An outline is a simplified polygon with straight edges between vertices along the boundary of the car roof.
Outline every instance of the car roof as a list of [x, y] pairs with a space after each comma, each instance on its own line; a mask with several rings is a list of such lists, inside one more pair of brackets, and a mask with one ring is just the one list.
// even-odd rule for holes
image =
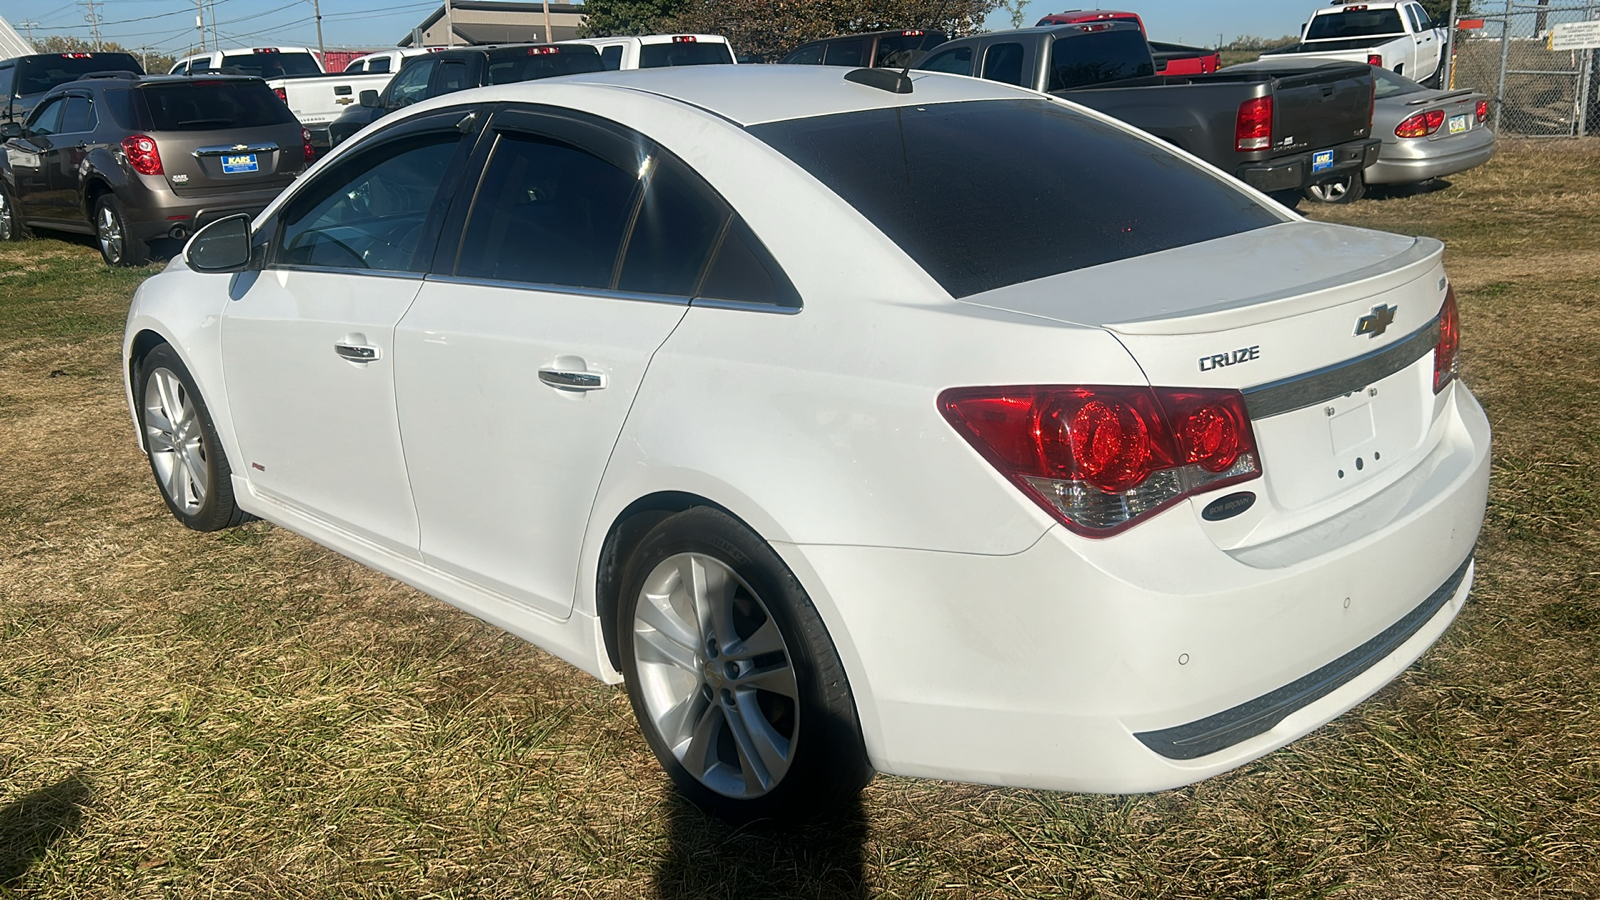
[[[595, 99], [603, 104], [604, 92], [627, 91], [654, 95], [697, 107], [740, 126], [834, 114], [911, 105], [1002, 99], [1045, 99], [1038, 93], [991, 81], [912, 70], [913, 93], [900, 94], [844, 80], [850, 69], [835, 67], [769, 65], [765, 66], [691, 66], [578, 74], [540, 81], [511, 84], [482, 89], [493, 93], [495, 100], [542, 102], [550, 87], [583, 88], [597, 92]], [[459, 93], [437, 99], [459, 102]]]
[[669, 43], [680, 37], [690, 37], [695, 38], [695, 42], [713, 42], [728, 43], [728, 39], [722, 35], [679, 32], [636, 36], [612, 36], [597, 38], [583, 38], [570, 40], [565, 43], [601, 44], [610, 43], [637, 42], [641, 44], [650, 44]]

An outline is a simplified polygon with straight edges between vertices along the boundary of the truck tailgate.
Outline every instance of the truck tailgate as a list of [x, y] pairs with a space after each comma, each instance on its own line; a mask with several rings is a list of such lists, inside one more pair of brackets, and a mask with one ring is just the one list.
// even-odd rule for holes
[[1318, 71], [1277, 76], [1273, 84], [1273, 149], [1278, 152], [1324, 149], [1367, 136], [1370, 130], [1374, 83], [1367, 65], [1346, 67], [1331, 67]]

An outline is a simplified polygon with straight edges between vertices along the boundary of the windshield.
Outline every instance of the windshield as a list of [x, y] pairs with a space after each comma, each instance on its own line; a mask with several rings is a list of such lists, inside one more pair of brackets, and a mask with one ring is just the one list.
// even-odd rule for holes
[[1399, 12], [1394, 9], [1367, 9], [1363, 7], [1350, 7], [1340, 11], [1321, 14], [1313, 17], [1305, 39], [1310, 40], [1350, 38], [1405, 33]]
[[153, 131], [199, 131], [216, 129], [253, 128], [291, 123], [296, 121], [289, 110], [263, 82], [255, 81], [196, 80], [158, 83], [142, 86], [138, 90], [147, 114], [145, 127]]
[[224, 54], [220, 71], [224, 74], [246, 75], [265, 78], [322, 74], [314, 58], [309, 52], [259, 52], [247, 54]]
[[125, 53], [77, 53], [35, 59], [21, 66], [21, 75], [17, 87], [17, 94], [24, 97], [43, 93], [58, 85], [76, 80], [84, 74], [101, 71], [129, 71], [143, 74], [143, 70], [135, 58]]
[[735, 63], [729, 45], [720, 41], [694, 42], [675, 42], [644, 44], [640, 47], [640, 68], [646, 68]]
[[1285, 219], [1229, 183], [1158, 145], [1053, 101], [1042, 99], [931, 104], [822, 116], [752, 126], [749, 131], [797, 163], [856, 209], [955, 297], [1278, 224]]
[[1389, 71], [1378, 66], [1372, 66], [1372, 72], [1375, 82], [1375, 99], [1383, 99], [1428, 90], [1423, 85]]

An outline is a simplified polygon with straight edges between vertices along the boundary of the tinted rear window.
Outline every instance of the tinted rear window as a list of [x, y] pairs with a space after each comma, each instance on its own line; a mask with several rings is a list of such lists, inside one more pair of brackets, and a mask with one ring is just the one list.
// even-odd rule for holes
[[224, 74], [233, 74], [267, 78], [322, 74], [314, 58], [310, 53], [303, 52], [275, 53], [227, 54], [223, 57], [220, 71]]
[[1317, 16], [1310, 23], [1306, 39], [1334, 39], [1405, 33], [1398, 10], [1393, 9], [1375, 10], [1361, 9], [1351, 9]]
[[288, 109], [264, 83], [199, 80], [146, 85], [137, 91], [145, 110], [146, 128], [155, 131], [198, 131], [235, 128], [250, 128], [287, 124], [295, 121]]
[[131, 71], [143, 74], [143, 70], [131, 55], [117, 53], [97, 53], [82, 57], [49, 57], [23, 62], [20, 67], [21, 77], [17, 85], [17, 95], [28, 96], [43, 93], [58, 85], [76, 80], [84, 74], [101, 71]]
[[640, 47], [640, 68], [646, 68], [735, 63], [729, 45], [720, 42], [682, 42], [645, 44]]
[[749, 130], [808, 171], [854, 207], [956, 297], [1277, 224], [1285, 218], [1225, 182], [1162, 148], [1048, 100], [1015, 100], [909, 106], [757, 125]]
[[488, 79], [490, 84], [505, 84], [571, 74], [602, 71], [604, 67], [597, 52], [583, 52], [562, 48], [559, 52], [530, 55], [526, 50], [507, 55], [491, 56], [488, 65]]
[[1153, 76], [1154, 69], [1149, 47], [1143, 35], [1136, 29], [1096, 32], [1059, 37], [1053, 42], [1050, 77], [1047, 90], [1055, 91], [1119, 80]]

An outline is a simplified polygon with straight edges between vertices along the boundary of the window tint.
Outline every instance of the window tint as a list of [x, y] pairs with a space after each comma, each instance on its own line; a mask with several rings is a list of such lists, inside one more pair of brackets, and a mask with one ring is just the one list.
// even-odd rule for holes
[[1149, 46], [1140, 32], [1131, 29], [1118, 31], [1096, 32], [1058, 37], [1052, 44], [1051, 70], [1047, 90], [1055, 91], [1119, 80], [1153, 76], [1154, 68]]
[[284, 215], [277, 261], [286, 264], [361, 270], [422, 271], [428, 261], [418, 245], [429, 213], [462, 135], [454, 129], [394, 140], [324, 172], [312, 186], [291, 201]]
[[619, 70], [624, 48], [620, 45], [605, 46], [601, 51], [601, 58], [604, 69], [609, 70]]
[[698, 296], [706, 298], [797, 308], [801, 305], [799, 294], [742, 219], [735, 218], [729, 226]]
[[1371, 70], [1375, 83], [1375, 99], [1382, 99], [1427, 90], [1422, 85], [1375, 65]]
[[14, 84], [15, 66], [7, 66], [5, 67], [0, 67], [0, 101], [12, 97], [12, 91]]
[[919, 68], [923, 70], [963, 75], [970, 75], [972, 67], [972, 49], [969, 45], [937, 53], [927, 59]]
[[625, 230], [634, 209], [639, 177], [570, 144], [526, 134], [508, 132], [499, 136], [463, 233], [456, 275], [533, 283], [610, 289]]
[[823, 64], [830, 66], [837, 66], [858, 67], [866, 65], [868, 48], [868, 39], [855, 39], [829, 43], [826, 47]]
[[1397, 9], [1368, 9], [1363, 6], [1345, 8], [1338, 12], [1314, 16], [1306, 34], [1306, 40], [1349, 38], [1404, 33], [1404, 28]]
[[[488, 67], [488, 79], [490, 84], [504, 84], [534, 80], [562, 75], [602, 71], [603, 67], [597, 54], [585, 48], [534, 48], [530, 50], [520, 50], [511, 54], [491, 57]], [[548, 49], [554, 52], [537, 52]]]
[[425, 98], [430, 77], [438, 61], [431, 57], [423, 57], [404, 64], [389, 86], [391, 106], [399, 107], [409, 105]]
[[822, 65], [823, 52], [826, 46], [822, 44], [813, 44], [801, 47], [781, 61], [785, 64], [808, 65]]
[[722, 42], [675, 42], [668, 43], [643, 44], [640, 48], [640, 68], [648, 68], [716, 64], [733, 64], [734, 60], [729, 46]]
[[873, 66], [878, 67], [904, 68], [914, 65], [927, 54], [928, 50], [943, 42], [942, 36], [932, 33], [906, 35], [898, 34], [882, 36], [874, 53]]
[[1023, 46], [1019, 43], [1002, 43], [992, 45], [987, 48], [984, 57], [982, 77], [986, 79], [1019, 86], [1023, 85]]
[[220, 70], [225, 74], [236, 74], [253, 76], [268, 79], [289, 76], [317, 75], [322, 73], [314, 57], [308, 52], [266, 52], [264, 53], [228, 54], [223, 56]]
[[628, 241], [623, 269], [617, 285], [620, 290], [688, 296], [694, 292], [696, 282], [726, 218], [721, 206], [709, 198], [697, 180], [691, 179], [674, 160], [658, 159], [652, 168], [644, 198]]
[[28, 129], [32, 134], [47, 135], [58, 133], [60, 120], [65, 107], [65, 97], [55, 97], [47, 101], [35, 110], [28, 124]]
[[76, 80], [81, 76], [90, 72], [115, 70], [144, 73], [136, 59], [126, 53], [93, 53], [75, 57], [62, 57], [56, 56], [25, 62], [21, 67], [21, 75], [17, 86], [17, 94], [24, 97], [41, 94], [59, 85]]
[[433, 96], [438, 96], [443, 94], [462, 90], [469, 86], [467, 74], [468, 65], [464, 59], [440, 60], [439, 69], [434, 78], [434, 85]]
[[1173, 152], [1055, 102], [1043, 99], [952, 103], [882, 109], [756, 125], [748, 130], [806, 169], [869, 220], [954, 296], [961, 297], [1007, 285], [1273, 225], [1285, 219], [1227, 182], [1177, 157]]
[[387, 73], [391, 71], [392, 60], [388, 57], [377, 58], [369, 59], [366, 63], [364, 71], [368, 73]]
[[264, 83], [257, 81], [200, 80], [187, 82], [160, 82], [141, 85], [136, 91], [146, 111], [144, 127], [154, 131], [199, 131], [229, 128], [254, 128], [293, 123], [295, 119], [288, 109]]
[[77, 96], [70, 96], [67, 100], [60, 125], [60, 133], [69, 134], [79, 134], [91, 132], [96, 128], [96, 117], [93, 104], [89, 97]]
[[121, 127], [127, 129], [138, 129], [137, 119], [132, 102], [132, 91], [125, 89], [106, 89], [96, 104], [97, 118], [108, 115]]

